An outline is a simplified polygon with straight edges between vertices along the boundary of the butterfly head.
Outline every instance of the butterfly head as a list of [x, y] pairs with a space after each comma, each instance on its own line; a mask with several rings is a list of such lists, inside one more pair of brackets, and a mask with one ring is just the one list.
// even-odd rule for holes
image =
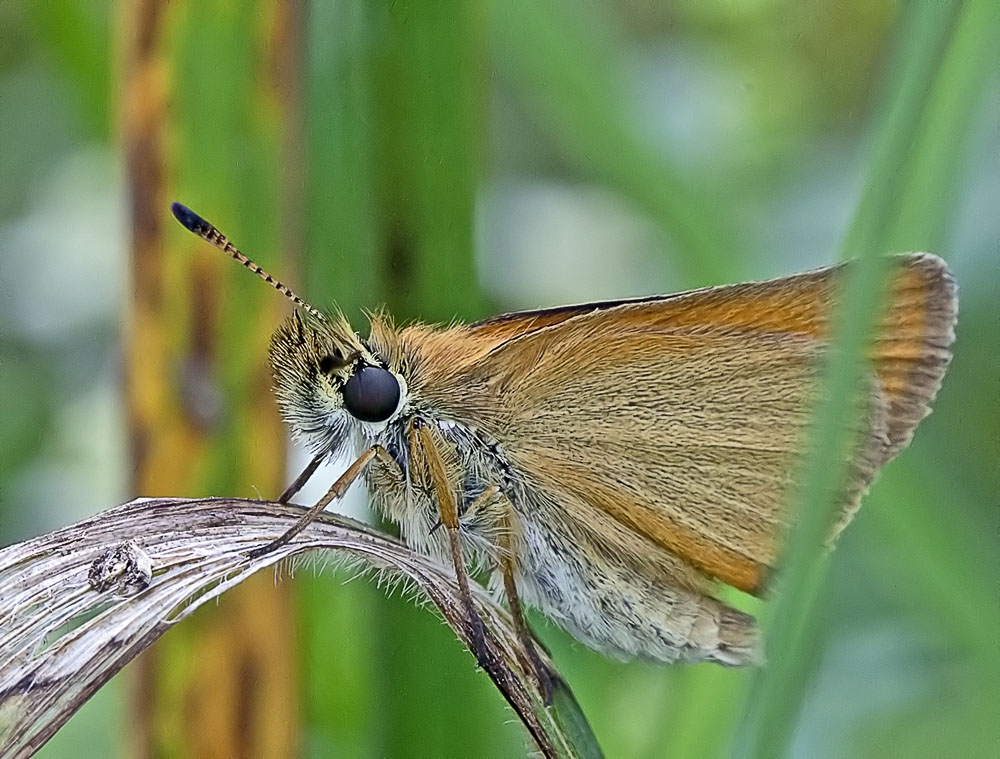
[[377, 432], [404, 406], [407, 385], [353, 330], [342, 314], [320, 312], [242, 253], [212, 224], [183, 204], [173, 203], [171, 209], [176, 219], [187, 229], [227, 254], [291, 300], [298, 309], [273, 335], [270, 352], [276, 391], [283, 415], [295, 434], [317, 451], [336, 449], [358, 425], [367, 425], [368, 433]]
[[270, 358], [275, 380], [275, 389], [283, 415], [297, 437], [301, 437], [314, 450], [331, 450], [339, 446], [350, 432], [361, 424], [377, 430], [398, 413], [405, 398], [405, 383], [356, 334], [342, 314], [334, 313], [319, 319], [297, 310], [275, 333], [271, 341]]

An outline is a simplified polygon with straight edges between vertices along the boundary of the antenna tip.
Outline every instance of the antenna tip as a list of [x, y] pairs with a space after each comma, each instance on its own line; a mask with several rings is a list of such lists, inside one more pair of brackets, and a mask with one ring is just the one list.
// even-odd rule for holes
[[188, 230], [196, 234], [200, 234], [211, 225], [204, 219], [184, 205], [178, 202], [171, 203], [171, 210], [175, 218]]

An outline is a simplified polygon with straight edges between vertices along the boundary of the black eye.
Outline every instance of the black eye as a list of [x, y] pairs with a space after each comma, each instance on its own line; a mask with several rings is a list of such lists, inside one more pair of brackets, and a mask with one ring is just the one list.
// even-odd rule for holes
[[361, 421], [372, 422], [386, 421], [396, 409], [400, 396], [400, 386], [394, 375], [388, 371], [379, 367], [366, 366], [352, 376], [345, 384], [343, 392], [345, 406], [350, 414]]

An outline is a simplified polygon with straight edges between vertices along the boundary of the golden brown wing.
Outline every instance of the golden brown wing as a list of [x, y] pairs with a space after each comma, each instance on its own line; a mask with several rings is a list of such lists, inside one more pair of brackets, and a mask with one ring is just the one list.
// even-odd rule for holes
[[[782, 511], [816, 393], [829, 312], [842, 266], [772, 281], [714, 288], [664, 298], [522, 314], [438, 333], [449, 358], [431, 356], [414, 375], [421, 396], [446, 417], [465, 420], [490, 432], [525, 479], [550, 493], [574, 493], [566, 502], [571, 517], [587, 525], [596, 509], [711, 575], [742, 589], [758, 593], [767, 568], [774, 565]], [[956, 311], [955, 286], [943, 262], [930, 255], [894, 257], [890, 303], [871, 351], [875, 371], [865, 422], [866, 438], [853, 463], [853, 480], [844, 502], [844, 525], [879, 467], [907, 443], [917, 422], [925, 415], [946, 369]], [[425, 339], [420, 351], [425, 358], [439, 346]]]

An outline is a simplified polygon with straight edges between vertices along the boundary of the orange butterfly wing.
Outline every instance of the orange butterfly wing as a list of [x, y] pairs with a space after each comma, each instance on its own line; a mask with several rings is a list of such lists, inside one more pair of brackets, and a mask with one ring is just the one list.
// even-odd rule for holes
[[[477, 426], [494, 436], [530, 486], [538, 489], [586, 527], [596, 509], [711, 576], [746, 591], [760, 592], [784, 526], [783, 509], [815, 397], [830, 314], [844, 265], [770, 281], [704, 289], [664, 297], [584, 305], [512, 314], [441, 331], [417, 325], [400, 333], [414, 359], [412, 390], [443, 416]], [[874, 369], [863, 446], [853, 455], [853, 472], [838, 529], [848, 521], [879, 467], [905, 446], [936, 393], [949, 360], [957, 303], [954, 283], [942, 260], [921, 254], [894, 257], [888, 305], [869, 353]]]

